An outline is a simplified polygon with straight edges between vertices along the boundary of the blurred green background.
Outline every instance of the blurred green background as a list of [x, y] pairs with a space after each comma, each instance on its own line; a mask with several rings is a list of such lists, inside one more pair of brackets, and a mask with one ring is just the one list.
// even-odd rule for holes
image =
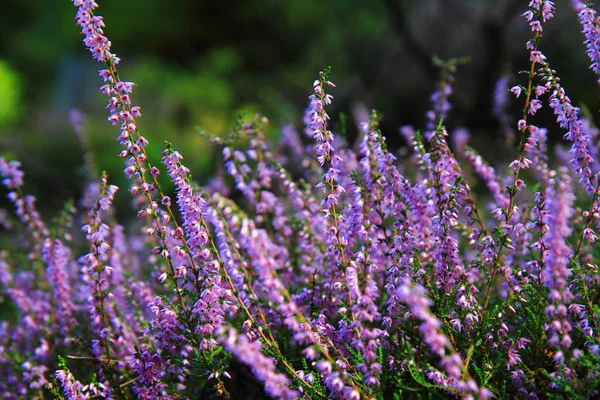
[[[468, 126], [484, 148], [482, 153], [499, 153], [490, 143], [504, 143], [504, 131], [492, 112], [494, 84], [505, 73], [511, 86], [517, 82], [517, 72], [528, 67], [527, 39], [531, 36], [525, 21], [520, 15], [529, 1], [495, 0], [255, 0], [231, 1], [99, 0], [99, 14], [105, 16], [106, 34], [113, 42], [113, 51], [122, 58], [121, 78], [137, 83], [132, 100], [142, 107], [143, 116], [137, 124], [151, 142], [150, 151], [157, 161], [164, 140], [169, 140], [182, 152], [195, 176], [204, 181], [218, 162], [219, 154], [196, 133], [197, 126], [216, 134], [226, 134], [239, 114], [252, 115], [257, 111], [271, 119], [269, 134], [275, 139], [283, 123], [300, 125], [312, 82], [319, 70], [330, 64], [338, 89], [332, 91], [336, 99], [331, 111], [333, 121], [341, 111], [349, 115], [349, 139], [355, 138], [356, 109], [377, 108], [384, 117], [382, 127], [394, 149], [402, 145], [397, 129], [404, 124], [422, 126], [430, 97], [439, 75], [431, 60], [434, 55], [444, 58], [470, 56], [471, 62], [458, 68], [453, 112], [447, 122], [450, 128]], [[90, 59], [73, 20], [75, 9], [69, 0], [0, 0], [0, 155], [23, 161], [28, 191], [36, 194], [43, 210], [54, 216], [68, 198], [79, 199], [84, 183], [83, 157], [79, 140], [68, 120], [69, 111], [75, 107], [86, 115], [84, 124], [98, 168], [108, 171], [112, 181], [126, 189], [115, 129], [106, 120], [105, 97], [96, 90], [101, 85], [96, 73], [100, 66]], [[598, 110], [598, 92], [593, 73], [589, 69], [576, 16], [568, 0], [558, 0], [557, 17], [548, 24], [541, 46], [553, 63], [575, 103]], [[521, 102], [511, 102], [512, 115], [518, 115]], [[550, 122], [552, 116], [541, 113], [540, 120]], [[120, 195], [121, 202], [130, 202], [129, 195]], [[561, 137], [557, 129], [551, 135]], [[3, 199], [0, 208], [8, 206]]]

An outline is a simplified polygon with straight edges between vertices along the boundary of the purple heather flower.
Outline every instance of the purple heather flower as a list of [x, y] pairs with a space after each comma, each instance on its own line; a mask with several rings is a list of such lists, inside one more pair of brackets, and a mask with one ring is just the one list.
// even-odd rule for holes
[[326, 197], [323, 202], [326, 209], [330, 209], [338, 203], [338, 197], [346, 190], [338, 182], [336, 171], [338, 171], [343, 160], [338, 156], [334, 154], [335, 150], [332, 143], [334, 138], [333, 134], [327, 127], [327, 122], [330, 118], [325, 111], [324, 106], [331, 103], [332, 96], [325, 93], [325, 86], [335, 86], [328, 81], [325, 81], [321, 72], [321, 78], [313, 84], [314, 93], [309, 97], [311, 101], [310, 110], [308, 114], [311, 119], [310, 126], [312, 130], [312, 136], [318, 143], [314, 148], [315, 154], [320, 165], [323, 166], [327, 163], [326, 168], [334, 173], [326, 172], [323, 176], [321, 182], [316, 186], [327, 192]]
[[444, 129], [435, 133], [431, 138], [432, 151], [424, 156], [425, 162], [430, 171], [430, 178], [433, 182], [435, 199], [438, 209], [437, 214], [433, 218], [433, 231], [436, 235], [437, 244], [435, 273], [437, 284], [443, 287], [445, 291], [451, 292], [461, 279], [466, 276], [466, 272], [458, 255], [458, 242], [451, 234], [451, 228], [458, 222], [458, 209], [463, 201], [463, 197], [465, 193], [465, 188], [461, 186], [453, 187], [459, 176], [459, 169], [455, 159], [451, 156], [444, 136], [448, 135]]
[[[548, 337], [548, 343], [556, 349], [555, 358], [557, 365], [564, 363], [560, 356], [563, 350], [569, 349], [572, 341], [570, 335], [572, 327], [567, 315], [567, 305], [571, 302], [573, 297], [568, 286], [572, 272], [569, 266], [569, 259], [574, 252], [564, 239], [571, 235], [570, 220], [574, 213], [573, 206], [574, 196], [571, 189], [569, 175], [564, 167], [559, 172], [551, 175], [553, 185], [546, 189], [547, 206], [550, 211], [548, 224], [549, 228], [547, 238], [548, 248], [544, 250], [542, 256], [545, 266], [540, 275], [540, 280], [548, 288], [550, 305], [546, 307], [546, 313], [551, 320], [545, 326]], [[567, 367], [566, 374], [570, 374]]]
[[29, 233], [33, 239], [33, 243], [35, 252], [31, 255], [39, 254], [43, 240], [50, 235], [35, 206], [35, 197], [30, 195], [21, 195], [21, 188], [23, 184], [23, 173], [20, 168], [21, 163], [15, 160], [8, 162], [0, 156], [0, 175], [2, 178], [2, 184], [9, 190], [8, 197], [10, 201], [14, 204], [16, 213], [19, 218], [27, 227]]
[[529, 129], [530, 133], [524, 146], [524, 150], [527, 151], [532, 161], [534, 172], [538, 180], [543, 183], [544, 187], [549, 186], [549, 171], [547, 151], [547, 129], [543, 128], [539, 128], [530, 124]]
[[542, 108], [542, 104], [540, 100], [536, 99], [532, 99], [534, 100], [531, 100], [529, 108], [529, 111], [528, 111], [530, 115], [534, 115], [538, 110]]
[[514, 366], [520, 363], [522, 360], [516, 349], [510, 349], [508, 351], [508, 356], [507, 369], [509, 369], [509, 370]]
[[439, 88], [431, 94], [430, 99], [432, 106], [432, 110], [429, 110], [426, 114], [427, 124], [426, 129], [427, 129], [424, 135], [426, 140], [430, 140], [435, 131], [436, 125], [440, 120], [445, 120], [452, 107], [452, 105], [449, 100], [453, 93], [454, 76], [455, 68], [447, 68], [446, 71], [447, 74], [440, 84]]
[[482, 157], [473, 150], [470, 149], [465, 152], [465, 160], [469, 161], [475, 170], [483, 179], [491, 193], [495, 201], [496, 206], [506, 210], [509, 206], [509, 200], [503, 191], [503, 190], [495, 171], [491, 166], [484, 161]]
[[111, 43], [104, 35], [103, 28], [105, 25], [101, 16], [94, 15], [93, 11], [99, 6], [94, 0], [73, 0], [74, 7], [78, 7], [76, 18], [76, 25], [81, 27], [81, 33], [85, 36], [84, 43], [92, 54], [92, 56], [96, 61], [118, 63], [119, 59], [114, 54], [110, 53]]
[[[572, 4], [578, 14], [579, 21], [585, 38], [584, 44], [586, 45], [587, 49], [586, 53], [590, 59], [591, 63], [590, 68], [598, 75], [600, 75], [600, 27], [598, 23], [597, 13], [586, 1], [578, 0], [572, 0]], [[598, 81], [600, 84], [600, 77]]]
[[194, 192], [188, 177], [189, 169], [181, 164], [182, 156], [176, 151], [168, 151], [164, 153], [163, 163], [167, 166], [167, 171], [176, 186], [177, 203], [183, 219], [182, 225], [186, 238], [194, 259], [200, 259], [203, 251], [208, 242], [209, 238], [208, 228], [203, 221], [203, 215], [206, 202], [201, 195]]
[[568, 140], [573, 142], [570, 152], [572, 157], [571, 164], [575, 167], [575, 171], [580, 178], [579, 182], [581, 183], [589, 194], [594, 193], [595, 177], [592, 170], [595, 161], [590, 152], [590, 135], [586, 129], [586, 125], [583, 120], [579, 118], [579, 108], [572, 105], [570, 100], [556, 75], [556, 71], [552, 70], [546, 61], [542, 61], [543, 69], [541, 74], [546, 86], [550, 89], [549, 105], [552, 109], [557, 119], [557, 123], [563, 128], [569, 131], [563, 136]]
[[589, 142], [589, 136], [584, 130], [584, 126], [582, 122], [578, 117], [578, 108], [571, 105], [570, 100], [564, 93], [564, 91], [556, 82], [555, 89], [550, 98], [550, 107], [554, 110], [557, 120], [561, 126], [569, 130], [564, 137], [573, 142], [571, 153], [572, 158], [571, 163], [576, 168], [576, 172], [580, 177], [580, 181], [584, 186], [589, 194], [594, 192], [594, 186], [591, 165], [594, 161], [588, 150]]
[[447, 385], [468, 393], [478, 392], [479, 390], [475, 382], [471, 380], [463, 380], [462, 372], [464, 364], [459, 354], [451, 350], [451, 345], [449, 340], [441, 331], [442, 322], [433, 315], [429, 309], [432, 303], [426, 296], [424, 288], [418, 285], [411, 284], [409, 280], [405, 280], [403, 284], [399, 286], [397, 295], [399, 300], [407, 306], [413, 317], [422, 321], [419, 329], [425, 342], [430, 346], [431, 350], [441, 358], [441, 365], [452, 380], [452, 385], [443, 377], [438, 383]]
[[[58, 226], [51, 236], [34, 207], [34, 198], [20, 194], [23, 181], [19, 165], [0, 158], [0, 173], [18, 215], [35, 243], [28, 260], [0, 251], [0, 291], [14, 304], [18, 322], [0, 321], [0, 392], [8, 399], [37, 396], [57, 351], [86, 356], [88, 348], [73, 347], [75, 335], [82, 335], [97, 360], [99, 381], [84, 386], [64, 367], [55, 374], [67, 398], [110, 397], [113, 383], [139, 399], [149, 399], [206, 394], [207, 389], [190, 385], [193, 377], [204, 374], [219, 393], [227, 389], [220, 378], [230, 359], [246, 364], [272, 398], [295, 398], [311, 394], [308, 384], [328, 397], [354, 400], [380, 397], [389, 374], [422, 374], [429, 382], [448, 388], [448, 394], [467, 399], [494, 397], [473, 379], [475, 370], [491, 371], [490, 383], [506, 376], [507, 392], [534, 399], [538, 384], [523, 363], [534, 361], [519, 327], [533, 308], [546, 313], [546, 340], [535, 344], [541, 355], [549, 355], [561, 368], [550, 372], [555, 379], [577, 378], [581, 390], [598, 376], [595, 366], [581, 369], [581, 360], [591, 363], [589, 354], [600, 354], [589, 303], [600, 280], [592, 271], [597, 261], [589, 244], [598, 239], [592, 222], [600, 223], [600, 204], [596, 201], [584, 214], [574, 213], [574, 197], [567, 170], [551, 171], [546, 150], [548, 133], [529, 122], [547, 100], [573, 144], [569, 158], [588, 192], [597, 185], [597, 130], [574, 108], [538, 44], [546, 21], [554, 15], [553, 1], [531, 0], [524, 16], [535, 37], [526, 44], [533, 67], [524, 119], [514, 124], [504, 114], [509, 81], [503, 75], [494, 90], [496, 115], [507, 131], [520, 130], [522, 150], [504, 177], [470, 151], [465, 155], [488, 185], [496, 207], [489, 219], [481, 221], [459, 166], [436, 123], [450, 112], [454, 69], [446, 63], [446, 80], [431, 97], [433, 107], [427, 114], [426, 142], [413, 130], [402, 130], [412, 148], [413, 165], [398, 166], [375, 122], [360, 127], [366, 132], [358, 152], [329, 130], [326, 109], [333, 99], [325, 90], [335, 86], [322, 75], [315, 82], [305, 122], [314, 146], [305, 146], [289, 126], [284, 130], [284, 145], [273, 151], [262, 135], [259, 119], [241, 126], [239, 132], [249, 137], [249, 150], [238, 150], [229, 139], [223, 152], [226, 168], [244, 197], [240, 206], [227, 197], [230, 185], [221, 176], [203, 189], [194, 184], [179, 152], [167, 150], [162, 159], [175, 188], [174, 198], [158, 186], [162, 171], [148, 161], [148, 141], [138, 132], [136, 120], [143, 113], [133, 102], [134, 83], [120, 80], [116, 67], [120, 60], [113, 54], [94, 0], [73, 0], [84, 40], [94, 59], [107, 64], [99, 71], [110, 122], [119, 127], [118, 139], [140, 219], [135, 234], [126, 239], [124, 229], [108, 218], [116, 187], [89, 184], [83, 204], [89, 211], [83, 230], [90, 247], [80, 275], [70, 257], [65, 227]], [[587, 3], [576, 1], [594, 71], [600, 69], [594, 52], [598, 19]], [[474, 330], [491, 321], [495, 325], [483, 334], [485, 353], [502, 361], [509, 371], [489, 369], [476, 347], [470, 351]], [[490, 288], [493, 309], [483, 312], [476, 296], [481, 288]], [[531, 204], [527, 202], [530, 189], [537, 187], [529, 175], [515, 176], [526, 167], [542, 185]], [[539, 285], [550, 294], [532, 306], [530, 295]], [[459, 129], [453, 132], [454, 148], [462, 160], [463, 146]], [[72, 322], [83, 311], [88, 311], [87, 330]], [[491, 267], [506, 279], [490, 283]], [[517, 85], [509, 90], [518, 97], [526, 88]], [[573, 248], [583, 236], [576, 259]], [[76, 276], [84, 285], [72, 285]], [[511, 251], [498, 253], [501, 245]], [[109, 357], [114, 371], [104, 361]]]
[[[277, 147], [283, 150], [279, 152], [279, 163], [286, 164], [290, 159], [294, 162], [302, 163], [307, 161], [309, 154], [306, 153], [306, 147], [302, 144], [300, 136], [292, 124], [286, 124], [281, 129], [281, 137]], [[289, 156], [285, 155], [285, 150], [288, 150]]]
[[20, 170], [21, 163], [15, 160], [8, 162], [3, 158], [0, 157], [0, 175], [2, 175], [2, 184], [9, 189], [15, 189], [23, 186], [23, 179], [24, 173]]
[[[373, 327], [374, 322], [382, 319], [376, 303], [378, 295], [376, 280], [386, 261], [379, 256], [380, 252], [386, 252], [385, 246], [377, 240], [387, 234], [377, 225], [383, 223], [381, 219], [386, 214], [385, 209], [396, 212], [393, 206], [403, 204], [393, 200], [398, 196], [395, 192], [396, 186], [402, 178], [392, 163], [393, 159], [382, 147], [383, 139], [375, 126], [363, 125], [365, 136], [361, 146], [363, 157], [360, 162], [364, 185], [353, 183], [354, 201], [349, 219], [348, 242], [352, 243], [354, 237], [361, 246], [354, 254], [346, 270], [346, 278], [350, 295], [354, 302], [352, 311], [356, 318], [350, 326], [358, 337], [350, 343], [354, 348], [362, 353], [366, 364], [364, 372], [370, 385], [379, 385], [378, 373], [373, 373], [373, 365], [378, 360], [377, 349], [381, 346], [380, 339], [385, 333], [381, 330]], [[359, 270], [363, 278], [359, 284]], [[393, 264], [398, 265], [397, 261]]]
[[29, 388], [35, 391], [42, 389], [48, 382], [44, 374], [48, 371], [48, 367], [44, 365], [34, 365], [31, 361], [27, 361], [20, 366], [24, 369], [22, 378], [24, 382], [28, 382]]
[[115, 325], [119, 325], [119, 319], [110, 302], [106, 301], [110, 292], [110, 276], [113, 268], [110, 264], [110, 247], [109, 243], [110, 227], [102, 222], [102, 214], [108, 211], [118, 187], [108, 184], [104, 174], [101, 181], [100, 194], [97, 203], [88, 211], [88, 223], [82, 226], [81, 230], [86, 233], [86, 238], [89, 242], [90, 252], [79, 259], [80, 263], [83, 264], [82, 273], [82, 279], [88, 286], [88, 309], [96, 338], [92, 342], [92, 348], [96, 357], [102, 357], [106, 354], [110, 354], [111, 349], [107, 347], [111, 341], [110, 329]]
[[[510, 123], [510, 116], [508, 115], [507, 108], [509, 104], [508, 91], [509, 78], [508, 74], [503, 74], [497, 81], [494, 88], [493, 99], [493, 106], [492, 113], [499, 121], [504, 127], [508, 127]], [[519, 90], [515, 94], [518, 98], [518, 94], [520, 94], [520, 87], [515, 87]]]
[[543, 55], [541, 51], [535, 50], [530, 52], [530, 61], [532, 61], [540, 64], [544, 62], [546, 59], [545, 55]]
[[128, 361], [139, 378], [135, 384], [133, 390], [137, 398], [147, 400], [159, 398], [168, 400], [172, 398], [167, 392], [168, 386], [160, 380], [166, 376], [166, 364], [159, 354], [150, 351], [144, 347], [130, 357], [132, 359]]
[[70, 329], [76, 325], [76, 321], [73, 315], [75, 307], [73, 302], [69, 278], [68, 264], [72, 261], [69, 248], [65, 246], [58, 240], [46, 239], [42, 251], [43, 260], [48, 264], [47, 273], [48, 281], [52, 284], [53, 296], [55, 301], [56, 313], [60, 331], [66, 341], [68, 340]]
[[176, 312], [171, 305], [166, 304], [162, 298], [157, 296], [148, 304], [148, 308], [154, 316], [149, 321], [149, 327], [146, 334], [152, 333], [152, 339], [155, 346], [162, 351], [173, 354], [180, 353], [186, 344], [186, 340], [182, 333], [186, 331]]
[[471, 137], [470, 131], [466, 128], [458, 128], [451, 132], [453, 133], [450, 136], [452, 146], [455, 152], [459, 157], [463, 156], [468, 144]]
[[256, 341], [252, 342], [244, 335], [239, 335], [235, 330], [229, 329], [227, 333], [223, 336], [223, 344], [227, 350], [234, 354], [241, 362], [249, 366], [257, 379], [264, 383], [266, 392], [272, 397], [280, 399], [296, 399], [300, 397], [300, 393], [290, 388], [291, 383], [286, 376], [276, 371], [276, 361], [272, 358], [265, 355], [261, 350], [262, 346], [260, 342]]
[[514, 86], [508, 90], [518, 98], [519, 97], [522, 91], [522, 90], [521, 86]]
[[68, 400], [85, 400], [89, 398], [88, 394], [84, 392], [84, 385], [80, 382], [74, 378], [71, 372], [67, 370], [58, 370], [54, 373], [56, 378], [60, 383], [61, 387], [65, 395]]
[[570, 179], [565, 169], [561, 169], [558, 174], [553, 174], [554, 187], [550, 186], [546, 190], [547, 207], [549, 211], [548, 232], [548, 239], [549, 248], [543, 255], [543, 259], [546, 266], [544, 270], [545, 279], [543, 281], [546, 286], [551, 290], [551, 297], [554, 290], [561, 292], [567, 288], [567, 279], [571, 273], [568, 268], [569, 262], [569, 258], [573, 252], [569, 245], [565, 242], [565, 238], [569, 237], [572, 231], [570, 224], [570, 218], [574, 215], [573, 202], [575, 198], [570, 185]]

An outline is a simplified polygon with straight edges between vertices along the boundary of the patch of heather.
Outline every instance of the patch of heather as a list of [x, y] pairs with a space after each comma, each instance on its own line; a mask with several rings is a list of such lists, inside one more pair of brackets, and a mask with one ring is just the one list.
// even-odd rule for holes
[[[135, 83], [122, 80], [118, 71], [120, 59], [114, 54], [95, 0], [72, 0], [85, 46], [100, 64], [101, 92], [108, 97], [108, 121], [119, 128], [116, 134], [139, 221], [124, 227], [117, 222], [113, 202], [117, 190], [105, 173], [96, 181], [92, 156], [84, 156], [89, 174], [80, 210], [69, 208], [49, 225], [36, 209], [34, 197], [24, 192], [24, 176], [18, 161], [0, 158], [1, 183], [15, 210], [0, 215], [1, 226], [15, 230], [21, 243], [12, 251], [0, 251], [0, 302], [9, 305], [8, 319], [0, 321], [0, 397], [4, 399], [187, 399], [204, 398], [411, 399], [434, 398], [489, 399], [587, 399], [600, 397], [600, 280], [596, 231], [600, 223], [600, 186], [596, 127], [572, 101], [543, 51], [545, 26], [557, 10], [551, 0], [524, 1], [522, 22], [532, 35], [526, 46], [530, 61], [509, 90], [507, 74], [490, 91], [495, 116], [506, 131], [516, 124], [517, 145], [507, 165], [494, 166], [468, 145], [469, 126], [447, 131], [443, 122], [453, 118], [452, 94], [461, 60], [436, 61], [441, 75], [422, 132], [412, 127], [401, 127], [411, 154], [389, 150], [375, 110], [358, 125], [359, 137], [354, 146], [332, 128], [330, 113], [336, 89], [326, 68], [309, 87], [309, 106], [297, 125], [283, 125], [280, 143], [271, 143], [264, 134], [269, 119], [259, 115], [237, 123], [228, 138], [211, 138], [228, 176], [219, 175], [204, 186], [194, 180], [183, 159], [196, 153], [167, 144], [160, 165], [150, 163], [148, 143], [137, 124], [142, 109], [133, 103]], [[600, 74], [599, 20], [590, 1], [573, 1], [593, 72]], [[545, 107], [555, 114], [556, 126], [536, 126], [537, 113]], [[71, 120], [87, 151], [82, 113], [73, 112]], [[550, 149], [553, 137], [563, 137], [568, 149]], [[511, 101], [522, 106], [522, 115], [509, 115]], [[175, 190], [170, 194], [160, 186], [161, 179], [170, 180]], [[70, 227], [74, 221], [82, 222], [79, 237]]]

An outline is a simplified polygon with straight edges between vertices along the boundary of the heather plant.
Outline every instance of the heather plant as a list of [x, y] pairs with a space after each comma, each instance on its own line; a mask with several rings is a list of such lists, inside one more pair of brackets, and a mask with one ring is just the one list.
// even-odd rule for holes
[[[598, 132], [591, 119], [572, 103], [543, 50], [543, 28], [556, 12], [552, 0], [532, 0], [522, 14], [532, 33], [526, 47], [530, 57], [519, 84], [507, 90], [505, 77], [495, 88], [496, 112], [508, 127], [513, 123], [517, 139], [512, 162], [494, 167], [467, 145], [468, 130], [447, 131], [443, 121], [452, 117], [453, 74], [464, 60], [437, 61], [441, 77], [423, 133], [408, 126], [400, 129], [412, 152], [397, 157], [387, 146], [376, 110], [360, 125], [361, 137], [355, 147], [333, 131], [327, 111], [335, 88], [328, 68], [317, 74], [300, 134], [293, 125], [283, 127], [280, 144], [269, 143], [264, 132], [269, 120], [259, 115], [238, 121], [228, 137], [209, 136], [215, 149], [221, 152], [225, 169], [202, 187], [183, 162], [194, 150], [180, 152], [166, 141], [160, 166], [151, 163], [148, 153], [154, 151], [136, 125], [143, 111], [134, 102], [134, 83], [122, 80], [95, 0], [74, 0], [76, 19], [92, 57], [100, 63], [101, 92], [108, 97], [108, 121], [115, 125], [138, 221], [128, 226], [119, 225], [111, 203], [120, 192], [105, 173], [95, 179], [93, 157], [85, 156], [90, 178], [80, 205], [67, 204], [60, 216], [49, 225], [36, 210], [35, 198], [23, 191], [24, 178], [19, 162], [0, 159], [2, 181], [15, 214], [0, 221], [17, 229], [23, 239], [18, 249], [0, 252], [0, 296], [10, 309], [0, 324], [0, 391], [3, 399], [86, 399], [257, 398], [372, 399], [431, 398], [498, 399], [521, 398], [597, 398], [600, 389], [599, 288], [597, 233], [600, 218]], [[599, 75], [600, 22], [590, 2], [573, 0], [594, 72]], [[556, 116], [556, 126], [536, 126], [536, 114], [545, 106]], [[551, 152], [549, 137], [563, 134], [569, 150]], [[522, 114], [515, 118], [505, 113], [507, 102], [521, 102]], [[80, 113], [72, 116], [75, 129], [85, 144], [85, 130]], [[474, 182], [486, 187], [486, 193], [470, 189]], [[173, 184], [173, 194], [164, 190], [166, 178]]]

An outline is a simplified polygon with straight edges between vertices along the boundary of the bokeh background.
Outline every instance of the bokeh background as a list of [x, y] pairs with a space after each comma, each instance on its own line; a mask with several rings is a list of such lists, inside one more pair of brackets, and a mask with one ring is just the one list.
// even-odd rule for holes
[[[230, 1], [176, 0], [100, 0], [99, 13], [105, 17], [107, 36], [112, 40], [114, 52], [122, 58], [121, 78], [137, 83], [132, 99], [142, 107], [143, 116], [138, 125], [151, 142], [150, 152], [158, 158], [163, 141], [168, 139], [183, 153], [196, 178], [204, 181], [218, 164], [219, 154], [197, 133], [198, 127], [217, 135], [226, 135], [239, 115], [252, 116], [257, 111], [271, 119], [269, 135], [275, 140], [283, 123], [300, 124], [314, 77], [322, 67], [332, 66], [335, 102], [330, 110], [334, 125], [343, 111], [348, 117], [348, 134], [351, 141], [356, 136], [355, 121], [356, 110], [376, 108], [383, 116], [382, 128], [394, 150], [403, 145], [397, 129], [406, 124], [422, 127], [430, 96], [440, 76], [431, 58], [470, 57], [470, 62], [460, 66], [456, 75], [454, 108], [446, 123], [452, 129], [469, 126], [477, 149], [493, 160], [511, 152], [505, 149], [505, 129], [493, 111], [494, 86], [503, 77], [511, 86], [519, 81], [518, 71], [529, 67], [525, 42], [531, 36], [524, 18], [519, 16], [527, 7], [528, 0], [234, 0]], [[123, 161], [118, 156], [117, 130], [106, 121], [105, 96], [99, 93], [98, 64], [91, 60], [73, 20], [75, 9], [69, 0], [0, 0], [0, 155], [21, 160], [26, 173], [27, 190], [36, 195], [45, 215], [56, 215], [68, 198], [77, 201], [83, 191], [85, 170], [81, 143], [68, 117], [74, 107], [85, 115], [83, 126], [98, 169], [108, 171], [112, 182], [128, 187], [121, 173]], [[541, 46], [550, 59], [575, 103], [594, 111], [599, 109], [596, 79], [590, 70], [576, 17], [569, 0], [557, 0], [557, 17], [548, 23]], [[512, 99], [508, 106], [513, 116], [519, 115], [522, 102]], [[541, 125], [549, 125], [552, 118], [547, 112], [535, 117]], [[550, 135], [558, 141], [562, 133], [554, 126]], [[128, 195], [117, 201], [130, 202]]]

